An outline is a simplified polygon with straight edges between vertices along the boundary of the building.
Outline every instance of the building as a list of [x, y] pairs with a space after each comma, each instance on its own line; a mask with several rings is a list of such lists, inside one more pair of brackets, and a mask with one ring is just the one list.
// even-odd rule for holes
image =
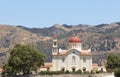
[[46, 67], [47, 66], [51, 66], [46, 68], [48, 69], [46, 70], [55, 71], [61, 71], [59, 70], [67, 71], [65, 70], [74, 71], [80, 70], [85, 71], [91, 71], [92, 69], [92, 56], [91, 51], [90, 49], [86, 50], [82, 50], [81, 40], [77, 37], [75, 36], [73, 36], [68, 40], [69, 44], [69, 49], [65, 50], [60, 49], [58, 48], [58, 44], [57, 35], [54, 35], [53, 39], [53, 43], [52, 48], [53, 46], [52, 51], [52, 63], [45, 63], [47, 64], [40, 69], [42, 69]]

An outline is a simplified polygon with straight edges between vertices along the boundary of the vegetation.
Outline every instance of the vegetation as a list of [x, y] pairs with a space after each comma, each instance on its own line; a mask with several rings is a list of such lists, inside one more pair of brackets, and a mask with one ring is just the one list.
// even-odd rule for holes
[[45, 56], [44, 54], [40, 52], [35, 48], [31, 46], [23, 45], [19, 45], [19, 44], [15, 46], [14, 47], [11, 51], [10, 53], [10, 57], [8, 61], [8, 63], [6, 63], [3, 67], [4, 71], [3, 74], [7, 74], [10, 75], [10, 74], [14, 75], [22, 73], [25, 74], [30, 74], [32, 70], [33, 71], [37, 72], [37, 70], [40, 66], [44, 64]]
[[117, 69], [120, 68], [120, 58], [112, 53], [110, 53], [107, 58], [106, 68], [109, 72], [113, 72]]
[[[44, 51], [44, 52], [47, 56], [46, 61], [50, 62], [52, 59], [50, 51], [53, 49], [51, 49], [52, 43], [51, 38], [53, 33], [57, 33], [58, 35], [59, 43], [59, 47], [63, 49], [66, 49], [68, 46], [68, 41], [70, 36], [74, 33], [76, 33], [79, 38], [80, 36], [80, 38], [82, 42], [83, 49], [86, 49], [91, 48], [91, 50], [94, 54], [95, 51], [95, 55], [96, 55], [93, 60], [94, 63], [98, 63], [98, 65], [103, 65], [104, 61], [106, 57], [107, 51], [109, 54], [109, 50], [110, 51], [114, 53], [119, 53], [120, 49], [119, 50], [120, 39], [117, 38], [120, 38], [120, 24], [118, 21], [117, 23], [107, 24], [102, 24], [94, 26], [84, 25], [80, 24], [78, 25], [65, 25], [67, 24], [59, 25], [57, 27], [57, 25], [47, 28], [29, 28], [22, 26], [13, 27], [11, 24], [11, 26], [7, 25], [0, 25], [0, 43], [1, 51], [9, 51], [5, 49], [10, 49], [17, 43], [32, 44], [34, 44], [39, 50]], [[1, 67], [3, 63], [6, 62], [6, 58], [3, 54], [3, 56], [1, 56], [3, 60], [0, 60], [0, 65]], [[8, 56], [7, 54], [6, 56]], [[45, 47], [47, 48], [44, 48]]]
[[82, 72], [80, 69], [76, 71], [76, 73], [81, 74]]
[[115, 74], [114, 72], [115, 77], [120, 77], [120, 67], [119, 69], [115, 71]]
[[59, 74], [89, 74], [88, 70], [87, 73], [82, 72], [81, 70], [73, 71], [72, 72], [68, 70], [64, 71], [63, 70], [59, 71], [42, 71], [38, 74], [44, 75], [48, 75]]
[[120, 57], [117, 56], [112, 53], [110, 53], [107, 58], [107, 60], [106, 67], [109, 72], [114, 72], [115, 77], [120, 77]]

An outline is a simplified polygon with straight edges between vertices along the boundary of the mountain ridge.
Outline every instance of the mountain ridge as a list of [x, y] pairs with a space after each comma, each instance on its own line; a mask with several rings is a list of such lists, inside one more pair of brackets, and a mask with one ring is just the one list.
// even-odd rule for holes
[[[50, 27], [46, 28], [29, 28], [22, 26], [19, 25], [15, 27], [16, 26], [8, 25], [0, 25], [0, 50], [1, 54], [3, 53], [2, 51], [6, 52], [13, 48], [15, 44], [19, 44], [18, 43], [22, 44], [33, 45], [37, 48], [43, 52], [47, 55], [46, 61], [51, 61], [52, 55], [51, 57], [52, 45], [52, 36], [55, 32], [58, 36], [58, 42], [59, 48], [66, 49], [68, 48], [68, 41], [70, 37], [74, 34], [75, 34], [81, 39], [82, 43], [83, 49], [86, 49], [91, 48], [93, 54], [97, 55], [98, 54], [100, 55], [96, 58], [93, 58], [93, 62], [98, 62], [99, 65], [99, 62], [104, 62], [104, 60], [106, 56], [106, 54], [111, 52], [118, 53], [119, 53], [120, 49], [119, 46], [120, 48], [120, 22], [114, 22], [116, 23], [106, 24], [101, 24], [93, 26], [84, 24], [74, 25], [69, 25], [65, 24], [59, 25], [61, 24], [56, 24]], [[5, 56], [0, 56], [1, 60], [2, 61], [0, 65], [2, 65], [2, 63], [4, 63]], [[103, 55], [100, 54], [105, 54]], [[8, 56], [7, 54], [6, 56]]]

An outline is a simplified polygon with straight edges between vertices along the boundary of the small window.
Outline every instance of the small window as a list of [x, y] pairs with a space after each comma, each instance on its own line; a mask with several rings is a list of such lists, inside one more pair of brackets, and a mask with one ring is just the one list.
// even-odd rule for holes
[[63, 56], [62, 61], [63, 63], [65, 59], [65, 58]]
[[63, 71], [64, 73], [65, 69], [63, 66], [61, 70], [62, 71]]
[[86, 56], [83, 57], [83, 62], [86, 62]]
[[75, 72], [75, 67], [73, 67], [72, 70], [72, 72]]
[[50, 68], [48, 66], [47, 71], [50, 71]]
[[76, 61], [76, 60], [75, 56], [72, 56], [72, 63], [75, 63]]
[[57, 44], [55, 41], [54, 43], [55, 47]]
[[83, 67], [83, 71], [85, 72], [86, 71], [86, 67]]

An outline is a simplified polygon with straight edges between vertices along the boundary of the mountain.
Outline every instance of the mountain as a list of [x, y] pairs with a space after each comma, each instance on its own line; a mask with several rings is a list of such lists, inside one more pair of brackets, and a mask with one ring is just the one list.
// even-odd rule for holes
[[49, 40], [50, 38], [51, 40], [51, 37], [43, 36], [35, 34], [23, 29], [9, 25], [0, 25], [0, 66], [5, 63], [9, 56], [10, 51], [9, 53], [9, 51], [15, 46], [13, 45], [19, 44], [32, 45], [37, 47], [37, 43]]
[[100, 52], [115, 51], [119, 50], [119, 41], [120, 33], [119, 35], [120, 29], [120, 23], [118, 22], [114, 23], [108, 24], [102, 24], [94, 26], [79, 24], [81, 25], [68, 25], [64, 24], [62, 25], [56, 24], [51, 27], [47, 28], [32, 28], [18, 27], [33, 33], [34, 33], [38, 35], [46, 36], [53, 37], [51, 36], [55, 33], [58, 34], [58, 39], [60, 40], [59, 44], [60, 42], [60, 47], [64, 46], [66, 46], [62, 48], [68, 48], [66, 47], [67, 45], [67, 41], [65, 40], [68, 40], [70, 36], [74, 35], [72, 34], [77, 34], [78, 37], [81, 38], [81, 39], [83, 43], [82, 46], [83, 44], [84, 49], [89, 48], [91, 48], [93, 52]]
[[19, 25], [15, 27], [10, 25], [0, 25], [0, 55], [2, 63], [7, 60], [4, 60], [7, 55], [9, 55], [9, 50], [13, 48], [15, 44], [26, 44], [33, 45], [43, 52], [47, 55], [46, 61], [51, 61], [52, 36], [55, 32], [58, 36], [58, 38], [59, 48], [66, 49], [67, 49], [68, 43], [69, 38], [74, 34], [75, 34], [81, 39], [82, 43], [83, 49], [86, 49], [91, 48], [91, 50], [93, 54], [93, 62], [100, 64], [100, 65], [104, 63], [106, 58], [107, 54], [111, 52], [119, 54], [120, 48], [120, 22], [114, 22], [116, 23], [106, 24], [101, 24], [92, 26], [92, 25], [81, 24], [77, 25], [68, 25], [64, 24], [60, 25], [61, 24], [56, 24], [50, 27], [46, 28], [29, 28], [22, 26]]

